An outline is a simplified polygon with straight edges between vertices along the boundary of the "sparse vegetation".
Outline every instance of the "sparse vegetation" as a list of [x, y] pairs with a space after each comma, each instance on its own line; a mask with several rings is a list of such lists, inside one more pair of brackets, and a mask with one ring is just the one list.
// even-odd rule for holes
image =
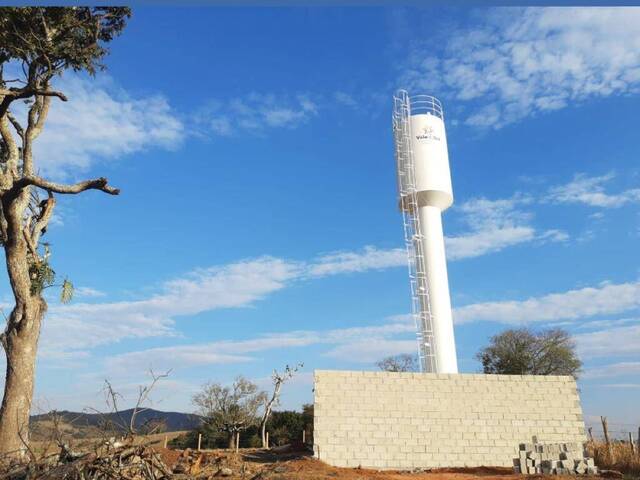
[[198, 413], [204, 418], [204, 428], [210, 432], [221, 432], [226, 435], [228, 447], [233, 448], [237, 445], [240, 433], [252, 427], [257, 427], [259, 420], [258, 411], [266, 402], [267, 396], [265, 392], [258, 389], [257, 385], [242, 376], [237, 376], [231, 386], [224, 386], [218, 383], [209, 383], [203, 386], [202, 391], [193, 396], [193, 402], [198, 409]]
[[389, 356], [377, 362], [376, 365], [381, 371], [396, 372], [415, 372], [419, 371], [419, 367], [417, 355], [403, 354], [399, 354], [401, 355]]
[[640, 478], [640, 455], [637, 444], [634, 451], [632, 451], [631, 446], [628, 442], [615, 441], [610, 444], [611, 448], [611, 456], [609, 455], [607, 446], [604, 441], [593, 440], [587, 443], [587, 451], [595, 460], [596, 465], [601, 469], [618, 471], [631, 476], [633, 478]]

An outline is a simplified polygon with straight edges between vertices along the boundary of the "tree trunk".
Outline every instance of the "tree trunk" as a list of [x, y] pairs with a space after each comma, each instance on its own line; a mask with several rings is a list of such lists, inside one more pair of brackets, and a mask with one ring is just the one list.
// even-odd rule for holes
[[[6, 374], [3, 400], [0, 409], [0, 455], [7, 454], [17, 457], [25, 453], [28, 440], [28, 429], [34, 386], [35, 367], [38, 342], [42, 320], [46, 311], [46, 303], [39, 293], [32, 294], [28, 268], [26, 244], [22, 235], [12, 235], [4, 246], [8, 273], [16, 304], [7, 322], [7, 326], [2, 341], [6, 356]], [[18, 206], [18, 215], [12, 215], [9, 220], [10, 226], [20, 232], [21, 222], [21, 213]]]
[[266, 435], [266, 422], [264, 418], [263, 417], [263, 421], [261, 423], [261, 434], [262, 444], [262, 448], [266, 449], [268, 446]]
[[236, 432], [230, 432], [229, 439], [228, 448], [231, 449], [235, 449], [236, 443]]
[[[0, 414], [0, 454], [21, 455], [26, 451], [25, 445], [28, 441], [28, 427], [34, 387], [34, 379], [37, 348], [41, 321], [45, 311], [42, 306], [26, 309], [21, 321], [26, 321], [24, 328], [17, 331], [11, 331], [6, 339], [6, 372], [4, 394]], [[18, 308], [12, 313], [12, 317]]]
[[282, 384], [282, 381], [278, 379], [274, 386], [274, 391], [270, 400], [266, 404], [264, 413], [262, 417], [260, 426], [261, 430], [262, 448], [268, 448], [268, 444], [266, 436], [266, 426], [273, 407], [276, 402], [277, 402]]

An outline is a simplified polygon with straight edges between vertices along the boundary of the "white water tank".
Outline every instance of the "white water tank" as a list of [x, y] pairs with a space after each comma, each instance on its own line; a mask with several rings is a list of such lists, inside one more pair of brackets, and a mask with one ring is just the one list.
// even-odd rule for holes
[[442, 108], [432, 96], [432, 102], [420, 101], [419, 97], [411, 97], [411, 115], [410, 119], [412, 136], [412, 146], [414, 162], [416, 187], [418, 198], [419, 206], [428, 205], [438, 207], [442, 212], [452, 205], [453, 201], [452, 185], [449, 162], [446, 135], [442, 113]]

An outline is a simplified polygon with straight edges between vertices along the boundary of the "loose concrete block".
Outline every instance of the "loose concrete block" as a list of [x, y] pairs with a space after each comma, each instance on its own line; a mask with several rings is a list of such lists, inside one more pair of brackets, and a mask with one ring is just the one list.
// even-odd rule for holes
[[574, 466], [574, 461], [572, 460], [564, 459], [566, 460], [561, 460], [560, 462], [563, 468], [569, 470], [567, 469], [571, 469], [572, 470]]

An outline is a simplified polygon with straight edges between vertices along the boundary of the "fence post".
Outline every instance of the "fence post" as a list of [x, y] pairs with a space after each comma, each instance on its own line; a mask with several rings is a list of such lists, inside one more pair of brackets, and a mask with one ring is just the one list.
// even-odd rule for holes
[[608, 459], [610, 462], [614, 462], [612, 448], [610, 441], [608, 430], [607, 418], [603, 416], [601, 416], [601, 420], [607, 449]]
[[590, 441], [592, 442], [594, 441], [593, 436], [593, 427], [588, 427], [588, 433]]
[[303, 428], [302, 435], [302, 443], [305, 444], [306, 442], [306, 432]]
[[631, 432], [628, 432], [630, 448], [631, 448], [631, 454], [634, 455], [635, 455], [635, 448], [633, 436]]
[[240, 432], [238, 431], [236, 435], [236, 453], [237, 453], [239, 449], [240, 437]]
[[168, 436], [165, 435], [164, 440], [164, 447], [166, 450], [168, 443]]
[[201, 449], [201, 445], [202, 435], [200, 432], [198, 435], [198, 443], [197, 450], [200, 451]]
[[266, 432], [266, 448], [269, 449], [269, 432]]

